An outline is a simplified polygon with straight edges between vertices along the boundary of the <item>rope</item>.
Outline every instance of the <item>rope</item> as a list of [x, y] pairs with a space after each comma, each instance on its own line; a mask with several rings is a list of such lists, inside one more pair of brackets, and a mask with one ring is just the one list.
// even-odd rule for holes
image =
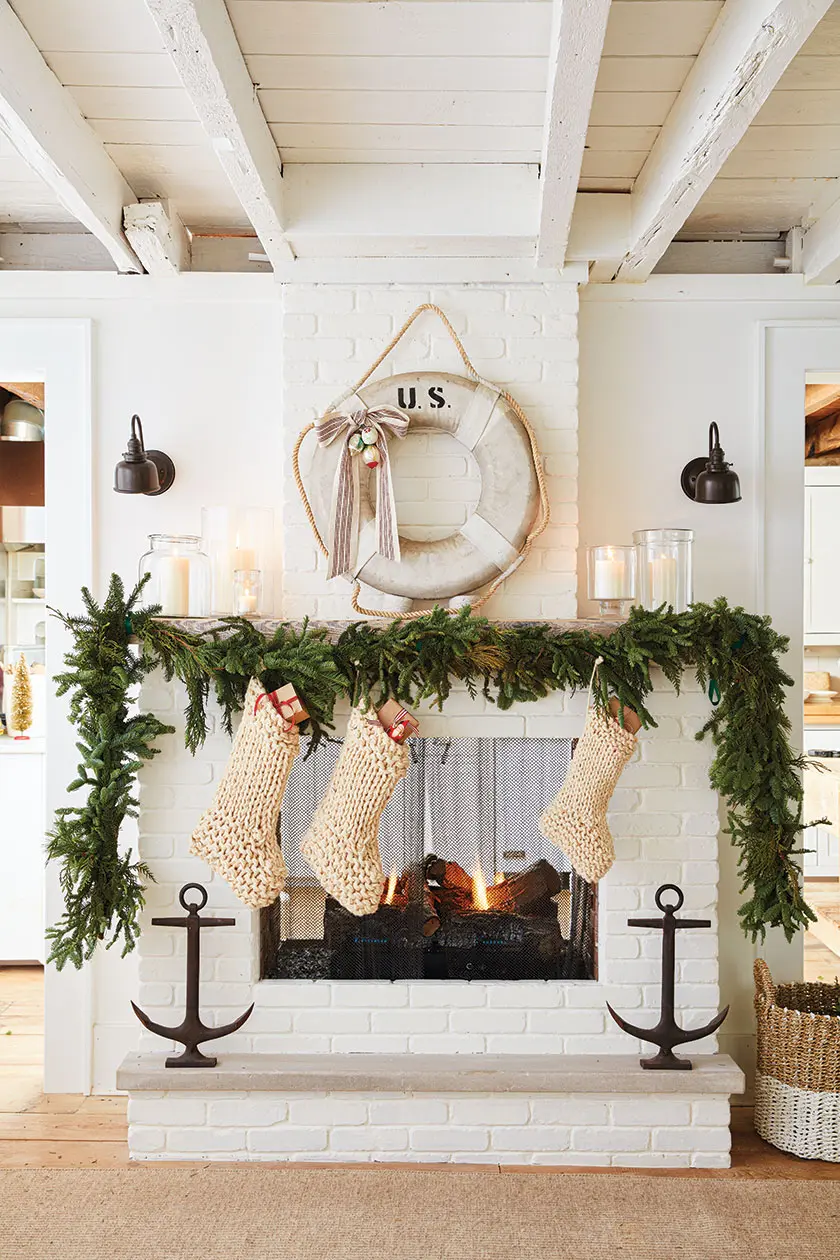
[[[429, 311], [437, 315], [447, 330], [469, 375], [475, 382], [499, 393], [508, 404], [528, 436], [540, 496], [540, 511], [536, 522], [523, 542], [516, 559], [491, 583], [477, 599], [469, 601], [471, 608], [476, 611], [489, 601], [499, 588], [527, 557], [535, 541], [545, 530], [550, 520], [550, 506], [541, 455], [535, 431], [521, 407], [511, 394], [481, 377], [472, 364], [462, 343], [451, 323], [441, 308], [431, 303], [423, 303], [412, 312], [379, 355], [355, 384], [343, 393], [326, 408], [324, 414], [334, 410], [362, 387], [385, 360], [421, 313]], [[294, 479], [311, 529], [322, 554], [327, 558], [329, 554], [320, 533], [300, 474], [299, 455], [303, 440], [316, 426], [311, 421], [299, 434], [292, 453]], [[363, 616], [394, 620], [408, 620], [425, 616], [427, 612], [388, 612], [366, 608], [358, 603], [362, 583], [355, 581], [351, 601], [353, 610]], [[454, 616], [458, 610], [447, 609]]]

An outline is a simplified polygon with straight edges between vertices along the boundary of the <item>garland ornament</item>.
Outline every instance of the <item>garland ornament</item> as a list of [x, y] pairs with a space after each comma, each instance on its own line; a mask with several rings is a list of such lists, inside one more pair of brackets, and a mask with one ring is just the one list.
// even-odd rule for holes
[[353, 575], [358, 554], [360, 481], [358, 455], [371, 469], [377, 469], [376, 514], [376, 552], [387, 560], [399, 561], [401, 557], [395, 503], [388, 448], [388, 433], [402, 441], [408, 431], [411, 418], [404, 412], [392, 406], [369, 407], [355, 394], [351, 400], [356, 404], [353, 410], [328, 412], [317, 421], [316, 434], [319, 446], [328, 447], [337, 437], [346, 436], [335, 476], [329, 526], [329, 560], [327, 578]]

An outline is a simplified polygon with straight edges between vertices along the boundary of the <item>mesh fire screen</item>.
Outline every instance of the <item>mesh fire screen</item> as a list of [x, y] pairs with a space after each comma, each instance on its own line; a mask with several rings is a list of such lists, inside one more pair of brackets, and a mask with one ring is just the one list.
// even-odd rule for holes
[[565, 856], [538, 832], [538, 819], [565, 779], [573, 750], [573, 741], [561, 739], [411, 739], [411, 767], [384, 811], [379, 834], [385, 882], [378, 912], [357, 918], [326, 894], [300, 853], [300, 845], [332, 773], [342, 743], [327, 738], [307, 756], [306, 740], [289, 776], [279, 825], [288, 873], [286, 890], [262, 915], [262, 969], [264, 978], [514, 980], [595, 978], [594, 889], [572, 871]]

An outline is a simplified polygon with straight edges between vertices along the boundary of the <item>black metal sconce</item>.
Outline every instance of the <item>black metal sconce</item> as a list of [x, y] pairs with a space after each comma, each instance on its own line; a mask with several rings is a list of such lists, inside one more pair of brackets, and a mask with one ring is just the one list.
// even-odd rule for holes
[[682, 470], [681, 485], [684, 492], [693, 501], [706, 504], [723, 504], [741, 501], [739, 477], [725, 460], [725, 453], [721, 447], [718, 426], [712, 421], [709, 430], [709, 455], [691, 460]]
[[131, 420], [131, 435], [122, 459], [116, 466], [114, 488], [119, 493], [154, 496], [162, 494], [172, 486], [175, 476], [175, 467], [171, 458], [162, 451], [145, 449], [142, 425], [139, 415], [135, 414]]

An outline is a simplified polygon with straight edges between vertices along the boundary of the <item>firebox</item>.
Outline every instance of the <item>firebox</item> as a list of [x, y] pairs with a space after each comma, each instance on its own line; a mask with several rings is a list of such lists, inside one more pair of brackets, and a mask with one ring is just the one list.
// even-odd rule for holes
[[332, 774], [342, 741], [326, 739], [301, 751], [288, 779], [279, 826], [288, 873], [286, 888], [274, 904], [262, 912], [262, 972], [265, 979], [355, 979], [520, 980], [595, 979], [595, 890], [572, 871], [564, 854], [541, 835], [537, 820], [563, 783], [574, 750], [573, 740], [528, 738], [411, 739], [411, 767], [383, 813], [379, 834], [384, 876], [381, 901], [376, 913], [358, 918], [325, 893], [300, 853], [300, 844]]

